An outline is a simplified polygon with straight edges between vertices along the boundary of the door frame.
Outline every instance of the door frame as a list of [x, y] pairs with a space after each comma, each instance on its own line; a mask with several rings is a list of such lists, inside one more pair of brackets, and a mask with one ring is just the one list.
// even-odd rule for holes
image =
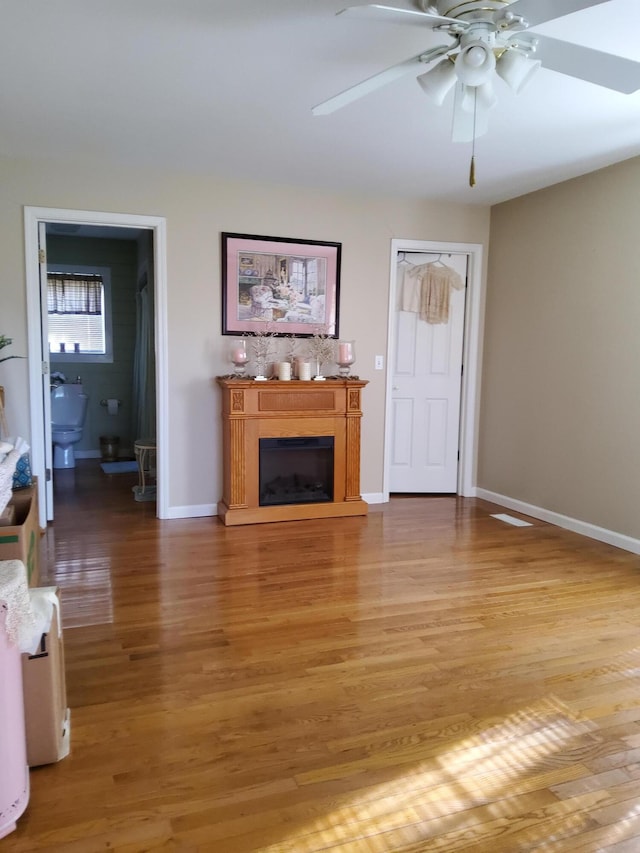
[[[169, 472], [167, 449], [169, 445], [168, 396], [166, 219], [162, 217], [77, 210], [24, 206], [24, 217], [28, 339], [28, 360], [32, 470], [42, 483], [46, 483], [45, 432], [42, 376], [49, 372], [49, 356], [43, 352], [41, 325], [41, 289], [39, 271], [39, 254], [38, 227], [41, 222], [144, 229], [153, 231], [154, 285], [155, 359], [156, 363], [157, 479], [156, 516], [161, 519], [168, 518]], [[46, 489], [39, 489], [39, 522], [41, 529], [47, 526]]]
[[389, 501], [390, 493], [389, 489], [391, 456], [393, 357], [395, 342], [395, 319], [397, 300], [397, 268], [398, 254], [402, 252], [418, 252], [431, 254], [446, 253], [468, 255], [463, 348], [463, 370], [461, 396], [459, 445], [460, 451], [457, 482], [457, 494], [469, 497], [476, 496], [477, 458], [483, 328], [485, 297], [483, 273], [483, 244], [391, 239], [391, 247], [386, 364], [385, 438], [383, 480], [383, 502]]

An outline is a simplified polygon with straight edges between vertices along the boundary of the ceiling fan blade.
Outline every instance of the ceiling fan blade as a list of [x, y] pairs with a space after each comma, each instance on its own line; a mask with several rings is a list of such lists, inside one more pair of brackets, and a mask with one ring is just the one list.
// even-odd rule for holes
[[532, 27], [557, 18], [563, 17], [574, 12], [599, 5], [610, 0], [516, 0], [508, 6], [508, 12], [518, 15], [522, 15]]
[[416, 72], [427, 63], [449, 51], [451, 47], [441, 45], [388, 68], [347, 89], [312, 108], [313, 115], [324, 115], [329, 114], [354, 101], [404, 76], [412, 71]]
[[432, 28], [440, 25], [457, 24], [465, 23], [451, 18], [439, 16], [428, 13], [407, 9], [376, 4], [366, 4], [368, 5], [348, 7], [338, 12], [337, 15], [346, 15], [350, 17], [370, 18], [388, 22], [409, 24]]
[[630, 94], [640, 89], [640, 62], [595, 50], [590, 48], [544, 36], [537, 36], [537, 45], [535, 57], [542, 62], [543, 67], [623, 93]]

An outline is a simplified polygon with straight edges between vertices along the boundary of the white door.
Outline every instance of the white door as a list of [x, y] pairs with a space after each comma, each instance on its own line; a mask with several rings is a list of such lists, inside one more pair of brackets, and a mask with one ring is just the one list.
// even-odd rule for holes
[[51, 423], [50, 378], [48, 334], [47, 276], [46, 241], [46, 226], [45, 222], [38, 222], [38, 262], [40, 285], [41, 311], [41, 342], [42, 386], [44, 449], [45, 469], [46, 473], [45, 485], [46, 520], [51, 521], [54, 517], [53, 482], [53, 459]]
[[398, 260], [395, 323], [395, 342], [392, 366], [392, 396], [390, 472], [390, 491], [409, 493], [453, 493], [457, 491], [458, 473], [462, 371], [466, 287], [451, 290], [448, 322], [435, 324], [428, 323], [413, 311], [401, 310], [404, 280], [411, 269], [434, 261], [452, 268], [466, 283], [467, 273], [467, 254], [438, 255], [414, 252], [398, 252]]

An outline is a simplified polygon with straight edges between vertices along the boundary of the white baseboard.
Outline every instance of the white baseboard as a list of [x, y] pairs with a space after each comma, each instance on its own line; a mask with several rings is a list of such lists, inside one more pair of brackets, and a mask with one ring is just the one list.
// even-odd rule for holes
[[206, 504], [204, 505], [180, 506], [168, 508], [166, 518], [169, 519], [179, 519], [205, 517], [217, 515], [217, 504]]
[[377, 504], [384, 503], [388, 502], [388, 498], [385, 498], [384, 493], [380, 492], [381, 493], [374, 493], [362, 494], [361, 496], [364, 501], [369, 504]]
[[636, 554], [640, 554], [640, 540], [582, 521], [493, 492], [478, 487], [475, 492], [477, 497], [568, 530], [611, 545]]

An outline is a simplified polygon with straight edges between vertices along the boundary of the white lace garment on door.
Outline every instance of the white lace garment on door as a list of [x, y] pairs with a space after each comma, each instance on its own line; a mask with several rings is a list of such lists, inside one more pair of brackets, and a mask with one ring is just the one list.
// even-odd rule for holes
[[449, 317], [450, 297], [451, 289], [460, 290], [464, 288], [465, 283], [463, 278], [452, 268], [438, 261], [416, 266], [405, 270], [402, 293], [401, 310], [419, 314], [420, 318], [430, 324], [447, 324]]

